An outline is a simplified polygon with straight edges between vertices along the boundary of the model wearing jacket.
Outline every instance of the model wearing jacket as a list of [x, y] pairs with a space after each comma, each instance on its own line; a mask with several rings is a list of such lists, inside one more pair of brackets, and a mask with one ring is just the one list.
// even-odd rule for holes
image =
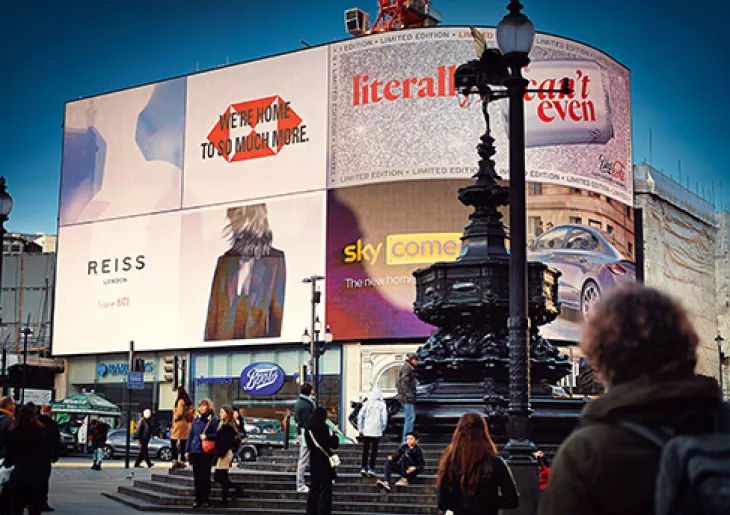
[[361, 438], [363, 446], [361, 472], [362, 476], [376, 477], [375, 466], [378, 450], [380, 440], [387, 426], [388, 418], [387, 407], [383, 399], [382, 393], [380, 389], [375, 387], [366, 401], [362, 406], [358, 416], [358, 428]]
[[333, 450], [339, 446], [339, 437], [331, 431], [327, 425], [327, 413], [324, 407], [316, 407], [305, 432], [305, 440], [310, 453], [310, 467], [311, 485], [307, 501], [307, 515], [330, 515], [332, 510], [332, 495], [333, 483], [337, 476], [335, 469], [330, 464], [329, 458], [333, 455]]
[[186, 455], [193, 468], [195, 499], [194, 508], [205, 508], [210, 506], [209, 500], [211, 484], [211, 478], [210, 471], [214, 456], [203, 452], [201, 435], [205, 435], [206, 440], [215, 441], [217, 436], [218, 419], [214, 417], [212, 412], [213, 406], [209, 400], [205, 399], [198, 405], [199, 415], [193, 421], [186, 444]]

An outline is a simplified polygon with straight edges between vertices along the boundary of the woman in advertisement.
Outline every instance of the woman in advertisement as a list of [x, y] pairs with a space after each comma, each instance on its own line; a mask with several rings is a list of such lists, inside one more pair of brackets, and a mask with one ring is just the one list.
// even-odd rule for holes
[[204, 339], [210, 341], [281, 336], [286, 274], [285, 256], [283, 252], [272, 247], [273, 234], [269, 224], [266, 205], [262, 204], [230, 208], [226, 211], [229, 222], [225, 229], [230, 241], [231, 247], [227, 252], [218, 258], [211, 289]]

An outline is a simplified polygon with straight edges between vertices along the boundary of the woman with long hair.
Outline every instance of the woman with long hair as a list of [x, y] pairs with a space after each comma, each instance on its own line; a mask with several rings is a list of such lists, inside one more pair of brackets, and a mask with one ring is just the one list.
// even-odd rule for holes
[[173, 411], [173, 423], [170, 434], [170, 440], [172, 452], [172, 469], [184, 467], [186, 442], [189, 435], [191, 425], [194, 419], [194, 411], [191, 400], [184, 387], [180, 386], [177, 390], [177, 396]]
[[193, 469], [195, 496], [195, 502], [192, 508], [210, 508], [210, 500], [211, 478], [210, 471], [214, 458], [215, 450], [205, 449], [204, 441], [216, 441], [218, 421], [214, 415], [214, 404], [207, 398], [200, 401], [198, 405], [198, 415], [192, 423], [189, 436], [186, 443], [186, 457], [192, 465]]
[[322, 407], [315, 407], [305, 431], [305, 440], [310, 452], [310, 470], [311, 484], [307, 500], [307, 515], [330, 515], [332, 511], [332, 499], [333, 483], [337, 475], [335, 470], [330, 463], [330, 458], [334, 452], [331, 450], [339, 446], [339, 439], [337, 435], [332, 433], [327, 425], [327, 410]]
[[456, 515], [496, 515], [500, 509], [513, 509], [519, 506], [519, 495], [508, 464], [496, 452], [496, 447], [490, 436], [487, 423], [481, 415], [474, 413], [467, 413], [461, 417], [454, 432], [451, 443], [446, 447], [439, 464], [437, 478], [437, 498], [439, 509], [450, 510]]
[[217, 462], [214, 474], [214, 478], [222, 487], [222, 497], [224, 506], [228, 506], [228, 497], [229, 489], [233, 490], [233, 498], [240, 497], [244, 495], [242, 490], [239, 486], [232, 483], [229, 477], [229, 470], [233, 457], [233, 452], [240, 442], [241, 436], [236, 425], [233, 413], [233, 407], [226, 405], [220, 408], [219, 414], [220, 420], [218, 426], [215, 446]]
[[9, 482], [4, 487], [3, 498], [10, 501], [9, 514], [22, 514], [26, 505], [30, 515], [40, 515], [44, 505], [45, 497], [44, 492], [46, 476], [42, 471], [46, 469], [50, 460], [50, 450], [45, 441], [45, 433], [43, 424], [37, 418], [34, 405], [25, 405], [19, 409], [14, 428], [9, 435], [4, 466], [8, 467], [14, 466]]

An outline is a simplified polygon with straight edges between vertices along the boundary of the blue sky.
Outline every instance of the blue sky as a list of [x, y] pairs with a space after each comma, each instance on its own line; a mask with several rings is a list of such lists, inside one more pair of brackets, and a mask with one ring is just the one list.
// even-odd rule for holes
[[[66, 101], [219, 66], [301, 48], [300, 39], [315, 45], [349, 37], [343, 27], [343, 10], [357, 6], [376, 15], [377, 0], [271, 0], [264, 2], [237, 0], [213, 2], [198, 0], [111, 1], [49, 0], [39, 2], [3, 2], [0, 18], [0, 61], [3, 74], [0, 83], [0, 174], [5, 175], [15, 204], [7, 227], [10, 231], [55, 233], [60, 172], [63, 111]], [[538, 30], [576, 39], [601, 49], [631, 69], [634, 146], [634, 162], [649, 161], [648, 130], [653, 129], [653, 164], [676, 178], [679, 158], [682, 162], [683, 183], [687, 175], [702, 188], [715, 182], [719, 208], [719, 181], [723, 181], [723, 203], [730, 206], [730, 179], [723, 150], [729, 146], [725, 119], [730, 113], [730, 76], [725, 37], [730, 16], [730, 7], [725, 0], [603, 0], [523, 0], [525, 11]], [[448, 25], [496, 25], [505, 12], [506, 0], [433, 0]]]

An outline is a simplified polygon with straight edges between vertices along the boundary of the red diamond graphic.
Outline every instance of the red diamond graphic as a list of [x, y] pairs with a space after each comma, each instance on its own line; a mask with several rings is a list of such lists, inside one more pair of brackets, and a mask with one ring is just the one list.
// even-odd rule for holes
[[[279, 153], [286, 144], [292, 130], [300, 125], [302, 120], [280, 96], [276, 95], [263, 98], [230, 105], [225, 109], [220, 119], [228, 112], [233, 111], [251, 113], [251, 122], [247, 128], [250, 132], [231, 138], [231, 128], [217, 121], [206, 138], [218, 148], [219, 142], [231, 140], [230, 151], [221, 156], [227, 161], [231, 162], [275, 155]], [[276, 122], [276, 130], [257, 132], [257, 125], [265, 123], [269, 125], [274, 121]]]

